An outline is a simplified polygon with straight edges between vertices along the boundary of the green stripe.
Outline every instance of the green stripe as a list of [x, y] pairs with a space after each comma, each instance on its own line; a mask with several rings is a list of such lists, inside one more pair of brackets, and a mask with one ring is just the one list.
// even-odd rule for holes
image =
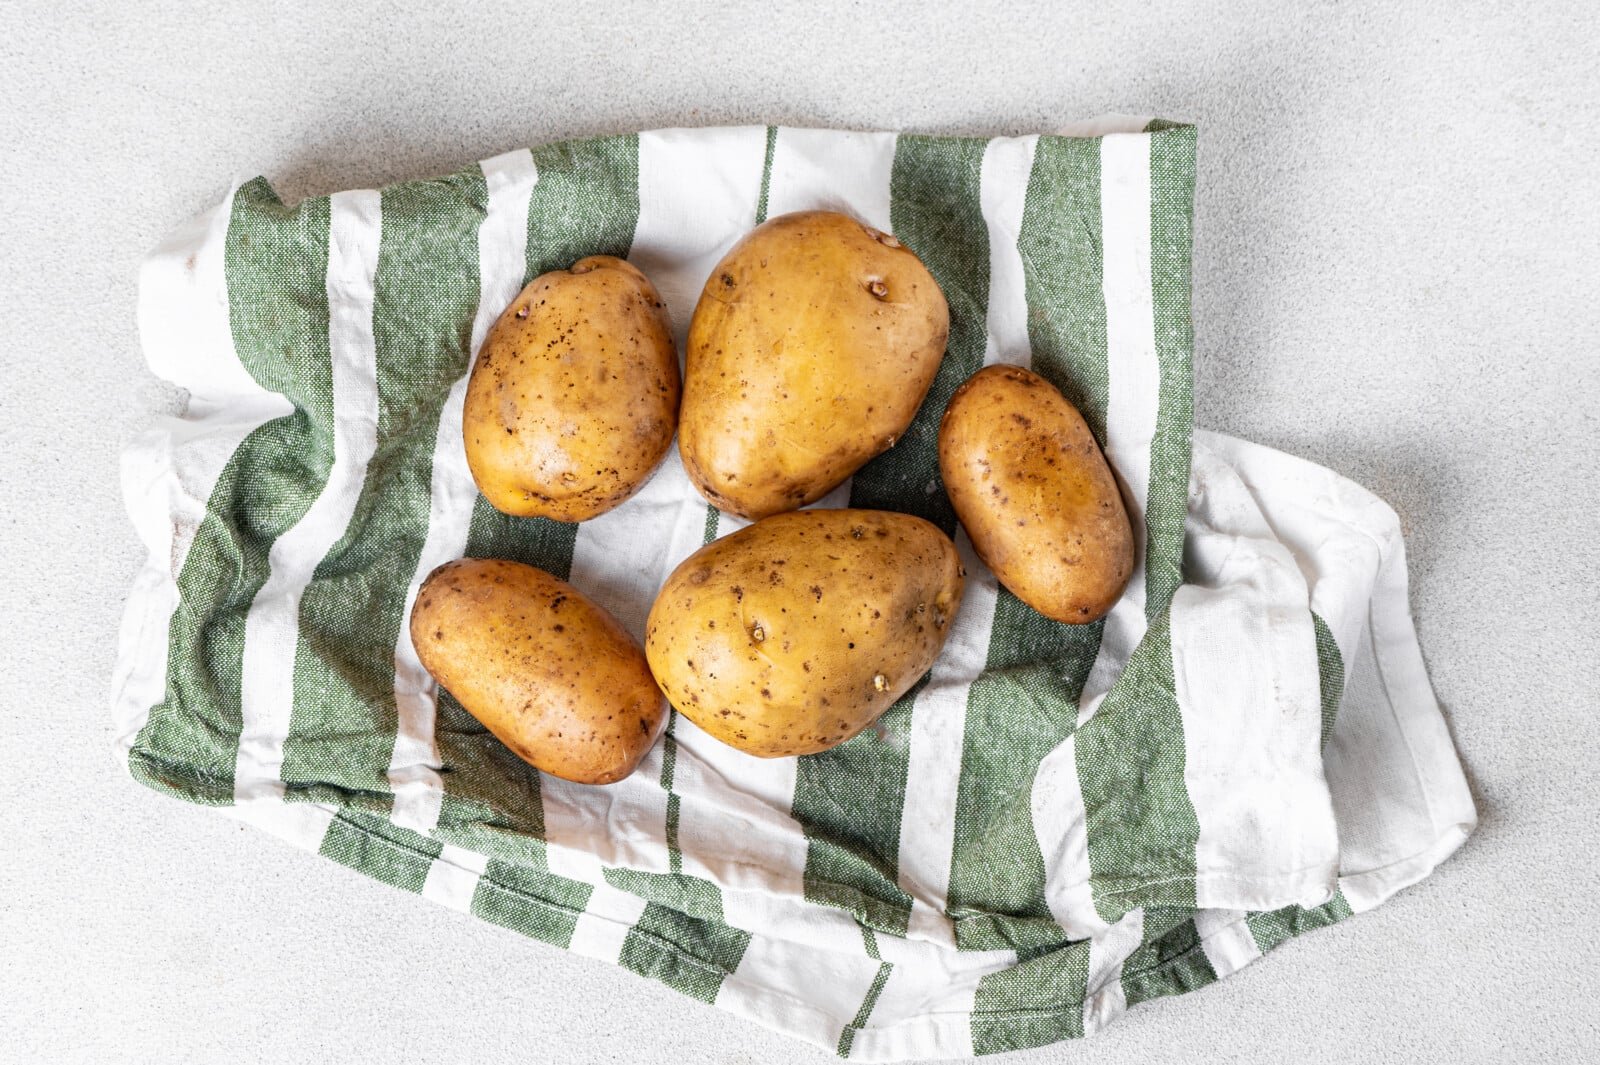
[[717, 538], [720, 514], [716, 507], [707, 503], [702, 544], [708, 544]]
[[377, 352], [378, 438], [352, 518], [344, 534], [318, 565], [302, 596], [294, 677], [294, 709], [281, 772], [292, 797], [355, 803], [388, 811], [388, 770], [396, 734], [394, 651], [403, 623], [407, 591], [428, 533], [432, 467], [440, 414], [453, 384], [466, 372], [470, 354], [470, 327], [479, 292], [477, 232], [487, 208], [487, 184], [481, 172], [471, 171], [443, 179], [391, 186], [382, 193], [382, 234], [375, 278], [372, 328]]
[[1080, 628], [1048, 620], [1002, 587], [998, 596], [987, 665], [969, 691], [948, 900], [960, 948], [1034, 950], [1061, 942], [1063, 934], [1046, 903], [1046, 872], [1033, 824], [1031, 797], [1039, 763], [1075, 731], [1078, 699], [1093, 663], [1103, 623]]
[[221, 474], [177, 582], [181, 602], [171, 621], [166, 696], [151, 712], [130, 756], [130, 772], [145, 784], [203, 804], [230, 804], [241, 722], [241, 686], [245, 617], [269, 573], [268, 556], [274, 541], [302, 518], [324, 486], [333, 461], [333, 410], [326, 285], [330, 202], [322, 197], [289, 209], [260, 177], [236, 190], [225, 245], [225, 270], [233, 346], [243, 366], [263, 388], [284, 394], [296, 409], [253, 430], [233, 453]]
[[970, 1022], [974, 1054], [981, 1055], [1030, 1048], [1083, 1036], [1083, 999], [1089, 971], [1090, 942], [1080, 941], [1021, 956], [1015, 966], [981, 977]]
[[[514, 756], [446, 693], [441, 691], [436, 728], [446, 790], [437, 835], [492, 856], [471, 903], [475, 915], [565, 948], [593, 890], [587, 885], [548, 872], [540, 775]], [[625, 256], [631, 246], [638, 215], [636, 136], [549, 146], [533, 151], [538, 177], [530, 198], [524, 282], [590, 254]], [[564, 579], [569, 576], [577, 526], [538, 518], [515, 518], [496, 511], [479, 495], [474, 506], [465, 556], [507, 559], [533, 565]]]
[[[961, 948], [1035, 951], [1060, 942], [1062, 934], [1045, 902], [1046, 873], [1033, 826], [1030, 797], [1040, 762], [1074, 731], [1081, 693], [1099, 646], [1104, 623], [1071, 627], [1044, 618], [1002, 587], [997, 602], [986, 669], [969, 690], [949, 898]], [[1109, 385], [1101, 245], [1098, 142], [1041, 136], [1029, 178], [1018, 250], [1023, 266], [1032, 365], [1076, 405], [1103, 444]]]
[[1214, 982], [1218, 978], [1205, 953], [1190, 909], [1151, 908], [1146, 911], [1142, 944], [1122, 965], [1121, 982], [1126, 1004], [1130, 1007], [1152, 999], [1190, 991]]
[[1169, 616], [1165, 611], [1155, 619], [1093, 718], [1077, 731], [1076, 762], [1085, 808], [1095, 910], [1112, 923], [1136, 906], [1194, 907], [1195, 850], [1199, 825], [1183, 779], [1186, 757], [1182, 720], [1174, 690]]
[[323, 838], [319, 852], [324, 856], [397, 888], [419, 894], [432, 863], [443, 850], [438, 842], [405, 829], [398, 828], [379, 816], [347, 810], [334, 818]]
[[922, 260], [946, 296], [950, 313], [949, 342], [926, 398], [897, 444], [858, 470], [851, 483], [850, 506], [873, 509], [893, 509], [925, 518], [953, 536], [958, 521], [940, 480], [938, 461], [938, 430], [946, 405], [957, 388], [982, 366], [986, 342], [989, 257], [987, 226], [980, 208], [980, 175], [986, 140], [903, 135], [898, 137], [891, 181], [891, 223], [896, 237]]
[[836, 1049], [837, 1057], [848, 1058], [856, 1032], [865, 1027], [881, 993], [894, 968], [892, 963], [882, 962], [851, 1023], [842, 1030]]
[[1109, 383], [1105, 306], [1102, 292], [1103, 274], [1099, 140], [1042, 136], [1038, 142], [1026, 197], [1018, 249], [1023, 261], [1033, 369], [1053, 383], [1080, 411], [1101, 445], [1105, 446]]
[[632, 972], [658, 980], [679, 992], [708, 1003], [714, 1002], [723, 980], [735, 971], [751, 938], [749, 934], [716, 921], [699, 919], [651, 902], [624, 941], [618, 963]]
[[1329, 902], [1311, 909], [1292, 906], [1278, 910], [1248, 914], [1245, 921], [1259, 949], [1265, 954], [1290, 938], [1328, 926], [1351, 916], [1353, 912], [1341, 891], [1337, 891]]
[[1314, 627], [1319, 674], [1321, 711], [1320, 745], [1325, 748], [1331, 737], [1344, 690], [1345, 670], [1341, 652], [1329, 627], [1319, 614], [1311, 614]]
[[763, 169], [756, 215], [756, 224], [760, 225], [767, 220], [772, 165], [777, 137], [777, 126], [768, 125], [766, 129], [765, 151]]
[[564, 949], [569, 947], [579, 917], [587, 906], [592, 890], [588, 885], [513, 863], [496, 860], [489, 863], [475, 890], [471, 905], [472, 914], [481, 919]]
[[1146, 617], [1152, 618], [1167, 606], [1182, 580], [1182, 564], [1193, 429], [1192, 350], [1193, 337], [1190, 312], [1192, 221], [1194, 185], [1195, 128], [1181, 127], [1150, 135], [1150, 176], [1151, 273], [1156, 351], [1159, 367], [1159, 408], [1151, 446], [1146, 513]]
[[[963, 380], [982, 365], [985, 341], [988, 270], [987, 228], [980, 210], [979, 179], [986, 141], [907, 136], [898, 137], [891, 179], [891, 223], [898, 238], [921, 258], [950, 300], [950, 336], [947, 351], [924, 403], [897, 445], [859, 470], [851, 481], [851, 507], [893, 509], [927, 518], [953, 535], [957, 518], [938, 482], [937, 429], [947, 400]], [[870, 728], [842, 745], [798, 761], [793, 812], [809, 835], [804, 891], [810, 900], [848, 909], [872, 928], [903, 936], [909, 919], [912, 898], [899, 888], [896, 872], [914, 701], [926, 681], [925, 677]]]

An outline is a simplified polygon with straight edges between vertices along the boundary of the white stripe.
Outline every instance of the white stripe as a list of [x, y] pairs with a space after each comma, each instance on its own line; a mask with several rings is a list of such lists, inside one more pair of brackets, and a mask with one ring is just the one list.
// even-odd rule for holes
[[[755, 759], [716, 741], [680, 715], [676, 729], [678, 748], [673, 789], [680, 794], [679, 841], [683, 871], [723, 885], [725, 918], [737, 927], [762, 930], [792, 926], [804, 894], [803, 879], [809, 843], [791, 813], [796, 779], [796, 759]], [[879, 228], [888, 229], [895, 135], [780, 129], [776, 135], [768, 186], [768, 218], [799, 210], [827, 208], [846, 211]], [[811, 506], [821, 508], [846, 506], [851, 488], [848, 480]], [[718, 534], [725, 537], [750, 523], [727, 513], [719, 515]], [[807, 927], [793, 934], [832, 937], [833, 922], [822, 928]], [[760, 156], [766, 155], [764, 130]]]
[[1083, 1006], [1083, 1024], [1085, 1036], [1097, 1032], [1126, 1011], [1127, 1003], [1121, 980], [1124, 962], [1141, 946], [1143, 934], [1143, 909], [1135, 908], [1107, 930], [1090, 941], [1089, 969]]
[[141, 347], [152, 372], [191, 393], [191, 409], [197, 401], [210, 410], [226, 405], [268, 397], [287, 414], [294, 408], [277, 393], [264, 390], [239, 361], [233, 345], [226, 274], [227, 238], [238, 188], [236, 183], [220, 203], [174, 231], [149, 254], [141, 266], [137, 315]]
[[578, 915], [568, 947], [573, 952], [614, 965], [618, 963], [626, 938], [645, 910], [647, 902], [638, 896], [619, 890], [601, 880], [591, 884], [591, 893], [583, 913]]
[[1199, 828], [1195, 851], [1197, 908], [1268, 910], [1291, 904], [1316, 907], [1333, 893], [1339, 842], [1319, 752], [1320, 696], [1315, 646], [1304, 580], [1288, 551], [1263, 528], [1261, 538], [1192, 531], [1186, 563], [1187, 583], [1178, 589], [1171, 603], [1171, 649], [1175, 690], [1184, 732], [1184, 782]]
[[1027, 303], [1025, 271], [1019, 245], [1028, 189], [1038, 141], [1038, 136], [991, 139], [985, 148], [980, 175], [980, 202], [988, 233], [990, 263], [987, 311], [987, 334], [984, 364], [1028, 365], [1030, 361], [1029, 315]]
[[768, 218], [803, 210], [833, 210], [850, 214], [887, 233], [891, 228], [891, 182], [897, 139], [897, 134], [782, 128], [776, 138], [768, 197]]
[[[717, 130], [671, 130], [639, 135], [639, 213], [629, 257], [656, 285], [674, 322], [679, 345], [706, 276], [730, 246], [753, 226], [765, 154], [765, 130], [759, 126]], [[579, 525], [569, 579], [639, 639], [656, 593], [672, 569], [702, 544], [706, 507], [684, 472], [675, 448], [639, 494], [614, 510]], [[598, 878], [593, 862], [595, 825], [610, 825], [603, 863], [660, 872], [668, 870], [665, 838], [667, 794], [660, 784], [663, 746], [658, 742], [631, 777], [601, 790], [546, 780], [545, 819], [552, 871], [591, 881]]]
[[[964, 529], [957, 529], [956, 544], [968, 575], [962, 607], [928, 684], [916, 697], [911, 720], [907, 779], [899, 844], [899, 884], [913, 899], [907, 936], [954, 945], [954, 929], [945, 912], [953, 856], [955, 815], [965, 736], [965, 722], [970, 686], [986, 665], [999, 586], [992, 572], [977, 558]], [[985, 150], [980, 175], [980, 206], [988, 228], [991, 277], [985, 362], [1027, 362], [1029, 349], [1025, 285], [1018, 240], [1037, 137], [991, 140]]]
[[898, 883], [913, 899], [907, 935], [954, 945], [953, 925], [945, 913], [952, 864], [956, 810], [963, 753], [969, 687], [986, 666], [999, 587], [991, 571], [979, 562], [964, 528], [957, 530], [956, 545], [968, 574], [963, 600], [945, 646], [933, 667], [929, 682], [916, 698], [911, 719], [907, 773], [898, 854]]
[[[477, 491], [465, 458], [462, 431], [463, 404], [470, 371], [454, 383], [441, 410], [432, 464], [428, 531], [407, 594], [395, 651], [394, 693], [398, 720], [396, 740], [387, 776], [395, 794], [390, 818], [396, 824], [426, 834], [437, 825], [443, 792], [435, 734], [438, 686], [421, 666], [410, 635], [409, 618], [420, 583], [438, 566], [460, 556], [466, 548]], [[478, 231], [480, 295], [471, 333], [471, 356], [474, 360], [492, 324], [521, 288], [526, 268], [527, 220], [537, 173], [531, 152], [520, 149], [480, 163], [487, 187], [487, 209]]]
[[[754, 226], [767, 138], [761, 126], [715, 130], [671, 130], [639, 135], [639, 215], [629, 259], [654, 283], [667, 306], [680, 352], [692, 312], [709, 273], [728, 248]], [[674, 567], [702, 544], [706, 510], [702, 499], [691, 485], [675, 448], [635, 498], [579, 526], [571, 566], [571, 582], [612, 614], [639, 639], [657, 590]]]
[[1080, 720], [1088, 720], [1145, 632], [1145, 513], [1148, 497], [1150, 452], [1159, 412], [1160, 367], [1156, 349], [1150, 245], [1150, 137], [1141, 134], [1107, 136], [1101, 143], [1101, 178], [1103, 277], [1106, 319], [1108, 387], [1105, 455], [1121, 481], [1136, 544], [1136, 565], [1128, 586], [1106, 620], [1102, 642], [1085, 688]]
[[477, 886], [487, 866], [487, 858], [481, 854], [455, 846], [447, 844], [442, 847], [440, 855], [431, 863], [421, 891], [423, 897], [459, 912], [470, 913]]
[[277, 837], [302, 850], [313, 852], [319, 851], [327, 832], [338, 812], [336, 807], [317, 803], [254, 802], [221, 809], [224, 814]]
[[378, 407], [372, 309], [381, 231], [381, 196], [373, 190], [337, 193], [331, 197], [329, 249], [326, 286], [329, 309], [328, 336], [332, 374], [334, 457], [325, 487], [301, 519], [274, 543], [269, 554], [271, 573], [253, 601], [246, 618], [241, 682], [242, 724], [235, 773], [235, 802], [280, 800], [285, 792], [280, 772], [294, 704], [294, 678], [300, 599], [317, 565], [348, 528], [375, 445]]
[[851, 1045], [850, 1060], [895, 1061], [917, 1058], [964, 1056], [972, 1053], [970, 1018], [975, 1006], [978, 987], [984, 977], [1014, 966], [1017, 955], [1011, 951], [958, 951], [926, 942], [881, 935], [875, 939], [884, 960], [894, 966], [878, 997], [865, 1028], [857, 1032]]
[[226, 241], [236, 189], [231, 189], [221, 203], [177, 230], [152, 251], [141, 267], [138, 312], [141, 346], [152, 371], [192, 392], [185, 415], [158, 423], [124, 450], [120, 465], [123, 502], [148, 555], [131, 588], [120, 628], [112, 692], [115, 753], [123, 765], [153, 706], [165, 698], [171, 621], [179, 602], [177, 583], [196, 533], [205, 519], [217, 479], [241, 442], [260, 425], [294, 411], [282, 394], [261, 388], [241, 365], [233, 345], [226, 282]]
[[1046, 902], [1053, 916], [1071, 939], [1086, 939], [1103, 933], [1110, 927], [1094, 908], [1087, 834], [1087, 815], [1076, 766], [1076, 733], [1052, 750], [1041, 762], [1032, 787], [1030, 806], [1034, 830], [1044, 859]]
[[[1127, 588], [1105, 620], [1101, 643], [1080, 699], [1079, 727], [1095, 713], [1145, 631], [1144, 517], [1148, 492], [1150, 452], [1159, 408], [1159, 364], [1156, 351], [1150, 252], [1149, 136], [1110, 135], [1101, 142], [1102, 279], [1106, 316], [1108, 390], [1105, 452], [1120, 481], [1135, 539], [1137, 562]], [[1092, 904], [1086, 816], [1077, 774], [1074, 736], [1045, 758], [1036, 777], [1032, 808], [1047, 871], [1046, 897], [1054, 916], [1074, 934], [1093, 933], [1105, 926]]]
[[720, 982], [715, 1005], [788, 1034], [826, 1047], [836, 1044], [843, 1026], [853, 1018], [879, 972], [880, 964], [861, 953], [829, 952], [759, 934], [749, 940], [731, 977]]
[[1231, 975], [1260, 956], [1261, 952], [1246, 922], [1244, 910], [1203, 909], [1196, 913], [1193, 920], [1207, 959], [1218, 979]]

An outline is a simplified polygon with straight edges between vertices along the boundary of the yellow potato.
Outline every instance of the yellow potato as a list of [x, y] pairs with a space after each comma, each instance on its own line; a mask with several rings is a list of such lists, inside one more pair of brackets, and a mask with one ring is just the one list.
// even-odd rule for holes
[[465, 559], [439, 566], [421, 586], [410, 619], [411, 636], [423, 666], [467, 710], [514, 753], [543, 772], [580, 783], [603, 784], [617, 781], [631, 773], [666, 725], [666, 707], [638, 644], [610, 615], [569, 584], [535, 567], [509, 561]]
[[647, 623], [646, 651], [652, 671], [672, 705], [710, 735], [750, 754], [771, 757], [816, 753], [851, 738], [880, 716], [932, 667], [961, 602], [964, 575], [954, 545], [937, 527], [917, 517], [881, 511], [824, 509], [792, 512], [770, 517], [702, 548], [674, 570], [655, 601]]
[[768, 221], [741, 240], [713, 270], [695, 310], [687, 340], [685, 391], [679, 447], [686, 471], [705, 497], [721, 509], [754, 519], [793, 509], [821, 498], [871, 458], [892, 446], [908, 427], [935, 377], [949, 335], [948, 307], [936, 281], [916, 255], [892, 237], [839, 213], [816, 211], [785, 215]]
[[676, 429], [680, 382], [677, 354], [660, 297], [646, 277], [630, 264], [610, 256], [592, 256], [537, 278], [522, 290], [489, 332], [472, 371], [462, 416], [467, 460], [480, 491], [493, 506], [508, 514], [576, 522], [604, 513], [636, 493], [665, 454]]
[[1093, 435], [1076, 408], [1043, 377], [1016, 366], [991, 366], [976, 373], [955, 392], [942, 419], [939, 437], [939, 463], [945, 489], [975, 549], [1005, 587], [1038, 612], [1059, 621], [1084, 624], [1098, 620], [1112, 608], [1132, 574], [1135, 550], [1132, 528], [1112, 472]]

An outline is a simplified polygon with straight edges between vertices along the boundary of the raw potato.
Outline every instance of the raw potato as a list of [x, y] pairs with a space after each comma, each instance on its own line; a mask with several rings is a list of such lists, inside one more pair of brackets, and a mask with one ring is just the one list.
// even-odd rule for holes
[[1090, 623], [1104, 616], [1116, 602], [1133, 571], [1135, 549], [1131, 525], [1114, 477], [1096, 441], [1077, 409], [1050, 382], [1024, 368], [998, 365], [979, 371], [957, 390], [947, 407], [939, 433], [939, 464], [946, 491], [976, 551], [1009, 590], [1040, 613], [1061, 622]]
[[660, 297], [647, 278], [632, 265], [610, 256], [590, 256], [565, 269], [543, 274], [524, 288], [489, 332], [470, 377], [463, 416], [466, 457], [477, 487], [494, 507], [511, 515], [579, 522], [608, 511], [637, 492], [666, 453], [675, 431], [680, 392], [678, 358]]
[[647, 623], [646, 651], [652, 670], [671, 703], [708, 734], [750, 754], [773, 757], [814, 753], [848, 740], [873, 722], [928, 671], [946, 639], [961, 601], [964, 575], [954, 545], [936, 526], [917, 517], [882, 511], [825, 509], [786, 513], [768, 518], [706, 546], [683, 562], [670, 576], [654, 604]]
[[509, 561], [465, 559], [441, 565], [423, 582], [410, 618], [412, 639], [424, 668], [470, 713], [519, 757], [546, 773], [588, 785], [616, 782], [631, 773], [666, 725], [665, 704], [637, 642], [610, 615], [569, 584], [535, 567]]
[[785, 215], [768, 221], [741, 240], [713, 270], [695, 310], [687, 340], [685, 393], [679, 447], [686, 471], [702, 494], [720, 509], [755, 519], [816, 501], [897, 440], [908, 427], [935, 377], [949, 333], [948, 307], [936, 281], [916, 255], [892, 237], [839, 213], [815, 211]]

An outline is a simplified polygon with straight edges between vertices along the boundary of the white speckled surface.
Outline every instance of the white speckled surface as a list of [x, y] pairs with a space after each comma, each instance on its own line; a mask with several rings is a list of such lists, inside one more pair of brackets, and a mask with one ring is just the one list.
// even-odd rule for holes
[[0, 4], [0, 260], [9, 342], [0, 352], [0, 483], [5, 484], [0, 660], [9, 679], [0, 726], [8, 842], [0, 873], [0, 1060], [24, 1062], [515, 1061], [758, 1062], [828, 1059], [656, 985], [457, 915], [135, 786], [110, 761], [105, 703], [116, 622], [140, 553], [115, 491], [116, 451], [175, 397], [142, 368], [132, 325], [136, 262], [161, 234], [219, 196], [231, 175], [268, 174], [288, 198], [442, 172], [505, 149], [567, 136], [679, 124], [762, 122], [981, 133], [1031, 130], [1106, 111], [1164, 114], [1201, 125], [1195, 288], [1198, 423], [1305, 455], [1358, 479], [1391, 500], [1407, 525], [1421, 641], [1481, 805], [1484, 827], [1435, 877], [1375, 912], [1292, 943], [1222, 985], [1136, 1010], [1099, 1039], [994, 1060], [1013, 1062], [1582, 1061], [1600, 1046], [1594, 900], [1600, 893], [1600, 774], [1596, 773], [1600, 452], [1600, 205], [1596, 7], [1582, 2], [1540, 4], [1535, 15], [1488, 3], [1314, 5], [1291, 19], [1276, 0], [1154, 9], [1148, 3], [936, 5], [919, 14], [892, 4], [776, 5], [347, 3], [90, 3]]

